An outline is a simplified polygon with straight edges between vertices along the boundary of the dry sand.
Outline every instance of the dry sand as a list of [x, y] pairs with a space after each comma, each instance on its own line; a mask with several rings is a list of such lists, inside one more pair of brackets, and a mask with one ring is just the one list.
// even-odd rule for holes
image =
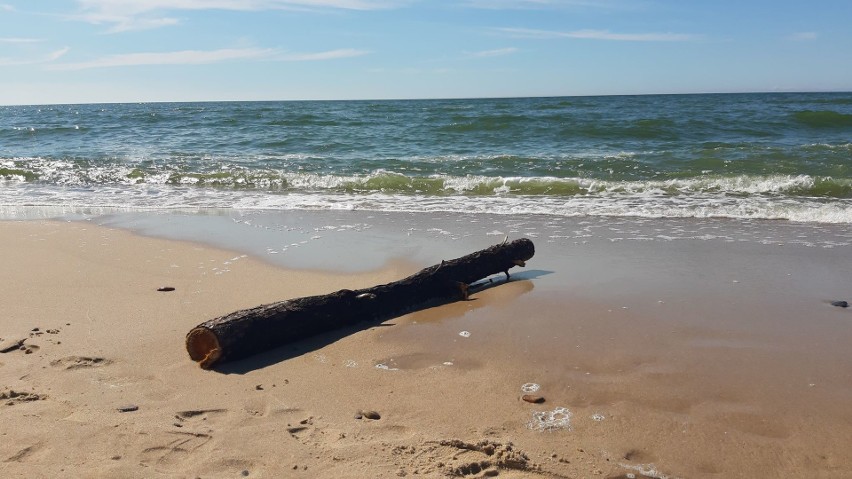
[[[0, 262], [3, 266], [1, 349], [25, 341], [0, 356], [0, 477], [268, 477], [370, 478], [375, 477], [727, 477], [852, 477], [852, 359], [847, 347], [852, 339], [852, 314], [818, 302], [818, 293], [804, 292], [810, 304], [785, 289], [739, 288], [767, 272], [758, 252], [751, 266], [691, 274], [674, 283], [651, 277], [640, 287], [628, 275], [621, 279], [599, 272], [580, 279], [539, 280], [535, 274], [481, 292], [472, 300], [414, 313], [372, 328], [334, 333], [210, 371], [201, 370], [186, 354], [183, 335], [200, 322], [238, 309], [283, 299], [392, 281], [426, 266], [390, 258], [382, 269], [364, 273], [324, 273], [282, 269], [241, 254], [190, 243], [135, 236], [127, 231], [80, 223], [30, 221], [0, 223]], [[536, 383], [546, 403], [532, 405], [521, 400], [526, 383]], [[820, 272], [801, 267], [795, 280], [803, 284]], [[381, 419], [355, 419], [358, 411], [377, 411]]]

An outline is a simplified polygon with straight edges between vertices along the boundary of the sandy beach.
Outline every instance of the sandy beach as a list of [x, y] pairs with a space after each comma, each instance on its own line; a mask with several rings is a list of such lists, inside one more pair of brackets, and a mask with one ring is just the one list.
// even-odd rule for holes
[[[472, 225], [463, 218], [301, 212], [296, 216], [122, 215], [77, 221], [39, 220], [0, 222], [3, 318], [0, 322], [0, 467], [3, 477], [348, 478], [389, 477], [749, 478], [760, 477], [852, 477], [852, 354], [852, 311], [830, 305], [831, 300], [852, 300], [849, 235], [844, 228], [801, 229], [786, 222], [599, 221], [495, 218]], [[512, 270], [513, 280], [475, 294], [470, 300], [416, 312], [378, 325], [330, 333], [206, 372], [187, 357], [183, 336], [197, 324], [235, 310], [295, 297], [381, 284], [501, 241], [504, 236], [532, 238], [538, 250], [525, 269]], [[544, 397], [540, 405], [520, 400], [525, 393]], [[355, 416], [375, 410], [378, 420]]]

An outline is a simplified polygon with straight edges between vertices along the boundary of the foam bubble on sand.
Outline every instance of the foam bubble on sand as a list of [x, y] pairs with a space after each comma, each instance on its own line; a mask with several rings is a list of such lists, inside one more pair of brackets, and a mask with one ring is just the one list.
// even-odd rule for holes
[[557, 429], [571, 429], [570, 422], [572, 414], [567, 408], [562, 407], [558, 407], [550, 411], [544, 411], [534, 412], [531, 420], [528, 424], [528, 428], [537, 431], [551, 431]]
[[619, 463], [619, 467], [620, 466], [626, 469], [636, 471], [640, 474], [644, 476], [659, 479], [676, 479], [673, 477], [665, 474], [656, 469], [655, 464], [641, 464], [635, 465]]
[[536, 392], [540, 389], [540, 385], [536, 383], [526, 383], [521, 386], [521, 390], [526, 393], [529, 393]]
[[465, 337], [466, 338], [470, 337], [471, 333], [468, 331], [461, 331], [460, 333], [459, 331], [459, 336]]

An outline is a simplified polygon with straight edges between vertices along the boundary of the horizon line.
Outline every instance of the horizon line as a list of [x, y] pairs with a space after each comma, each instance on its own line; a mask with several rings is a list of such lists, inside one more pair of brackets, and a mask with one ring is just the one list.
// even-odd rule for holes
[[650, 93], [610, 93], [565, 95], [497, 96], [467, 97], [467, 96], [391, 98], [358, 98], [314, 99], [309, 98], [297, 99], [221, 99], [199, 100], [156, 100], [71, 102], [49, 103], [9, 103], [0, 104], [1, 107], [22, 106], [81, 105], [105, 105], [190, 103], [258, 103], [267, 102], [271, 103], [280, 102], [352, 102], [417, 101], [472, 100], [499, 100], [522, 99], [573, 98], [634, 96], [720, 95], [777, 94], [837, 93], [835, 94], [852, 93], [852, 90], [753, 90], [751, 91], [706, 91], [684, 92]]

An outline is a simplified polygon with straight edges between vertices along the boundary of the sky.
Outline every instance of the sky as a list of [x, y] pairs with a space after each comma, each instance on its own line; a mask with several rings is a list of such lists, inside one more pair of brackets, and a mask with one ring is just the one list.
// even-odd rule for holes
[[777, 91], [852, 91], [852, 0], [187, 0], [0, 0], [0, 104], [37, 104], [172, 101], [447, 98]]

